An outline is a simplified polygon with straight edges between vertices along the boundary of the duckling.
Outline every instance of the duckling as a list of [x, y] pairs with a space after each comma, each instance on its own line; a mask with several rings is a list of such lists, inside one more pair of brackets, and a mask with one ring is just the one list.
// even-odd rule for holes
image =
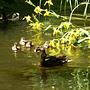
[[47, 41], [43, 44], [43, 48], [47, 48], [46, 49], [50, 47], [50, 45], [48, 41]]
[[35, 53], [37, 53], [41, 51], [41, 48], [38, 46], [36, 46], [34, 50]]
[[20, 42], [19, 40], [19, 44], [22, 46], [25, 46], [27, 42], [27, 39], [26, 41], [24, 37], [21, 37]]
[[33, 42], [31, 41], [27, 41], [25, 46], [27, 47], [25, 48], [30, 48], [34, 46]]
[[16, 41], [12, 47], [12, 51], [17, 52], [19, 49], [20, 51], [20, 48], [17, 44], [17, 43]]
[[62, 66], [63, 64], [68, 62], [68, 61], [65, 55], [57, 56], [47, 56], [45, 49], [44, 47], [41, 52], [41, 59], [40, 66], [45, 67], [50, 67], [60, 65]]

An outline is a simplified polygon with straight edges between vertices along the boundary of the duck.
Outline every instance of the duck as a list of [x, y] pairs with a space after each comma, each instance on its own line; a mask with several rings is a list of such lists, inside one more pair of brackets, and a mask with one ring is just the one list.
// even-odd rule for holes
[[17, 52], [19, 49], [20, 51], [20, 48], [17, 43], [16, 41], [12, 47], [12, 51]]
[[18, 21], [19, 19], [20, 14], [17, 12], [18, 13], [13, 13], [11, 21]]
[[4, 11], [2, 14], [2, 21], [8, 22], [8, 17], [6, 13]]
[[41, 53], [41, 61], [39, 65], [42, 67], [49, 67], [56, 66], [60, 65], [61, 66], [66, 63], [68, 62], [66, 55], [54, 56], [48, 56], [46, 53], [45, 48], [42, 48]]
[[26, 41], [24, 37], [21, 37], [20, 42], [19, 40], [19, 44], [22, 46], [25, 46], [27, 42], [27, 39]]

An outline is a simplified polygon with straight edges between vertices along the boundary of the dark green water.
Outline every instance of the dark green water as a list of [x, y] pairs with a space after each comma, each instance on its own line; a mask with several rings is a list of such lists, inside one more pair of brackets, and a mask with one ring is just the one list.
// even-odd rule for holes
[[[90, 68], [89, 70], [90, 64], [90, 50], [80, 50], [76, 52], [74, 52], [72, 57], [71, 57], [73, 61], [70, 63], [61, 67], [61, 66], [50, 68], [42, 68], [37, 65], [40, 59], [39, 55], [36, 55], [31, 51], [18, 52], [17, 54], [13, 53], [13, 52], [11, 49], [12, 46], [15, 41], [19, 41], [20, 37], [22, 37], [22, 36], [28, 39], [35, 38], [35, 36], [33, 37], [32, 35], [33, 33], [26, 32], [29, 30], [27, 29], [26, 29], [24, 21], [19, 23], [12, 23], [10, 24], [5, 32], [4, 31], [0, 29], [0, 90], [90, 90]], [[37, 38], [32, 40], [37, 40]], [[40, 39], [43, 40], [43, 38]]]

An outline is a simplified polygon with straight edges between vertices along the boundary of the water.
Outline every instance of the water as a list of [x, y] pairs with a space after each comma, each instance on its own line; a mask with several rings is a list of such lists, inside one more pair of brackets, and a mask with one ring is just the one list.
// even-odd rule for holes
[[19, 41], [20, 37], [24, 36], [25, 38], [29, 39], [33, 39], [33, 41], [37, 41], [41, 40], [40, 44], [41, 43], [42, 43], [44, 39], [40, 37], [36, 36], [33, 36], [33, 32], [29, 32], [26, 26], [25, 22], [19, 22], [15, 23], [9, 23], [7, 30], [3, 31], [0, 27], [0, 90], [90, 90], [90, 69], [89, 70], [90, 64], [90, 51], [85, 49], [86, 50], [79, 50], [72, 53], [71, 58], [73, 59], [72, 63], [67, 64], [63, 66], [59, 66], [50, 68], [43, 68], [38, 66], [38, 61], [39, 63], [40, 59], [39, 55], [35, 55], [32, 50], [30, 51], [19, 52], [16, 54], [12, 52], [11, 47], [15, 41]]

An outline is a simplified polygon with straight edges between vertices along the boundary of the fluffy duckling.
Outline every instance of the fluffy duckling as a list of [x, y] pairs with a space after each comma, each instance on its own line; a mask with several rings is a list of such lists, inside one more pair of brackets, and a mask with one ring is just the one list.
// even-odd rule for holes
[[30, 48], [34, 46], [33, 42], [31, 41], [27, 41], [25, 46], [27, 47], [25, 48]]
[[41, 53], [41, 59], [40, 66], [45, 67], [49, 67], [61, 65], [62, 66], [64, 64], [68, 62], [68, 61], [65, 55], [57, 56], [47, 56], [46, 52], [44, 48], [42, 48]]
[[47, 48], [46, 49], [50, 47], [50, 45], [48, 41], [47, 41], [43, 44], [43, 48]]
[[16, 41], [12, 47], [12, 51], [17, 52], [19, 49], [20, 51], [20, 48], [17, 43]]
[[34, 50], [35, 53], [37, 53], [41, 51], [41, 48], [38, 46], [36, 46]]
[[27, 42], [27, 39], [26, 41], [24, 37], [21, 37], [20, 42], [19, 40], [19, 44], [22, 46], [25, 46]]

